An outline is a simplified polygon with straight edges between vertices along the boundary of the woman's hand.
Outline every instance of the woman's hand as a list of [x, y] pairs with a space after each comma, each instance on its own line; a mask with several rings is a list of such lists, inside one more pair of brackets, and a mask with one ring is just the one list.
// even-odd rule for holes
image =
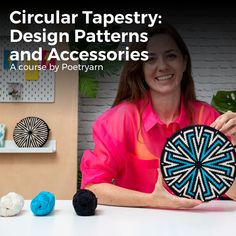
[[235, 180], [231, 187], [229, 189], [226, 193], [227, 196], [233, 200], [236, 201], [236, 180]]
[[[228, 111], [217, 118], [211, 125], [211, 127], [212, 127], [219, 130], [225, 134], [226, 135], [231, 137], [232, 141], [233, 144], [236, 145], [236, 113], [234, 112]], [[226, 193], [227, 196], [234, 200], [236, 200], [236, 179], [233, 184], [230, 188]]]
[[151, 207], [161, 208], [170, 209], [183, 209], [192, 208], [202, 203], [202, 201], [195, 199], [189, 199], [182, 197], [180, 197], [173, 195], [166, 190], [163, 185], [163, 178], [160, 170], [159, 169], [158, 179], [156, 183], [155, 188], [152, 194], [151, 195]]
[[236, 144], [236, 113], [234, 112], [228, 111], [217, 118], [210, 126], [222, 132], [226, 135], [231, 137], [232, 138], [232, 142], [235, 146]]

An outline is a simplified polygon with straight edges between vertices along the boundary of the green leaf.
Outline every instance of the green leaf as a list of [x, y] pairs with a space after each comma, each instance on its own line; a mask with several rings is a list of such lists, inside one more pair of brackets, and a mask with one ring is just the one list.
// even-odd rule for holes
[[88, 76], [82, 75], [84, 76], [80, 76], [79, 81], [79, 86], [80, 96], [85, 97], [96, 98], [98, 89], [98, 83], [95, 79], [91, 78]]
[[224, 113], [228, 111], [236, 112], [236, 91], [218, 91], [215, 96], [214, 94], [211, 103], [211, 105], [217, 109], [220, 113]]

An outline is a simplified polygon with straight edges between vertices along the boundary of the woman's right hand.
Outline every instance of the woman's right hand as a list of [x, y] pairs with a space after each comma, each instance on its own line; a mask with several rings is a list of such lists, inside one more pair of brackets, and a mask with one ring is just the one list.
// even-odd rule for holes
[[164, 188], [163, 183], [163, 178], [160, 170], [158, 170], [158, 178], [155, 187], [154, 191], [151, 194], [151, 203], [150, 207], [162, 208], [169, 209], [185, 209], [192, 208], [201, 204], [203, 202], [202, 201], [195, 199], [190, 199], [176, 196], [170, 193]]

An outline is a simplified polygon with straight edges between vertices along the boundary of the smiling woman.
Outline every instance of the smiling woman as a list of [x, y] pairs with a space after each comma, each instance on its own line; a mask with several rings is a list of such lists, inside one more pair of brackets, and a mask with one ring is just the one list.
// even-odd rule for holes
[[[176, 107], [173, 111], [173, 106], [168, 113], [176, 113], [170, 117], [170, 123], [178, 115], [179, 105], [179, 101], [175, 98], [180, 98], [181, 90], [181, 82], [186, 66], [187, 61], [185, 57], [187, 55], [182, 54], [179, 48], [174, 40], [171, 36], [164, 34], [159, 35], [154, 35], [149, 41], [147, 46], [147, 50], [149, 53], [149, 58], [147, 62], [145, 62], [143, 68], [146, 82], [150, 88], [150, 92], [152, 96], [161, 96], [161, 94], [168, 94], [172, 93], [174, 98], [173, 104], [176, 104]], [[157, 113], [162, 116], [162, 112], [159, 112], [160, 104], [154, 104], [154, 108]], [[159, 117], [163, 120], [168, 119], [168, 117]]]
[[[168, 186], [163, 184], [163, 179], [160, 170], [160, 158], [167, 139], [177, 131], [190, 125], [208, 125], [222, 130], [233, 139], [236, 128], [236, 114], [232, 113], [221, 116], [216, 110], [207, 103], [196, 100], [194, 85], [191, 68], [191, 58], [187, 47], [182, 38], [173, 26], [164, 23], [144, 30], [148, 33], [148, 42], [134, 42], [130, 47], [131, 51], [148, 51], [148, 61], [134, 60], [127, 61], [122, 68], [118, 89], [113, 107], [104, 112], [93, 124], [94, 150], [85, 150], [81, 160], [81, 168], [82, 176], [81, 189], [85, 188], [94, 192], [98, 198], [99, 203], [111, 205], [165, 208], [191, 208], [201, 204], [201, 200], [176, 196]], [[230, 197], [236, 200], [236, 182], [226, 193]]]

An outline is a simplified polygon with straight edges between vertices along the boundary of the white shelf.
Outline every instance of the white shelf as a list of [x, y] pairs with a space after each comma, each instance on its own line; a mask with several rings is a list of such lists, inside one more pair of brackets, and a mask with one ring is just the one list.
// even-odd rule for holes
[[42, 147], [34, 148], [35, 147], [25, 148], [21, 148], [17, 146], [13, 140], [7, 140], [5, 141], [5, 145], [4, 147], [0, 147], [0, 153], [52, 153], [56, 152], [56, 140], [48, 140], [46, 144]]

